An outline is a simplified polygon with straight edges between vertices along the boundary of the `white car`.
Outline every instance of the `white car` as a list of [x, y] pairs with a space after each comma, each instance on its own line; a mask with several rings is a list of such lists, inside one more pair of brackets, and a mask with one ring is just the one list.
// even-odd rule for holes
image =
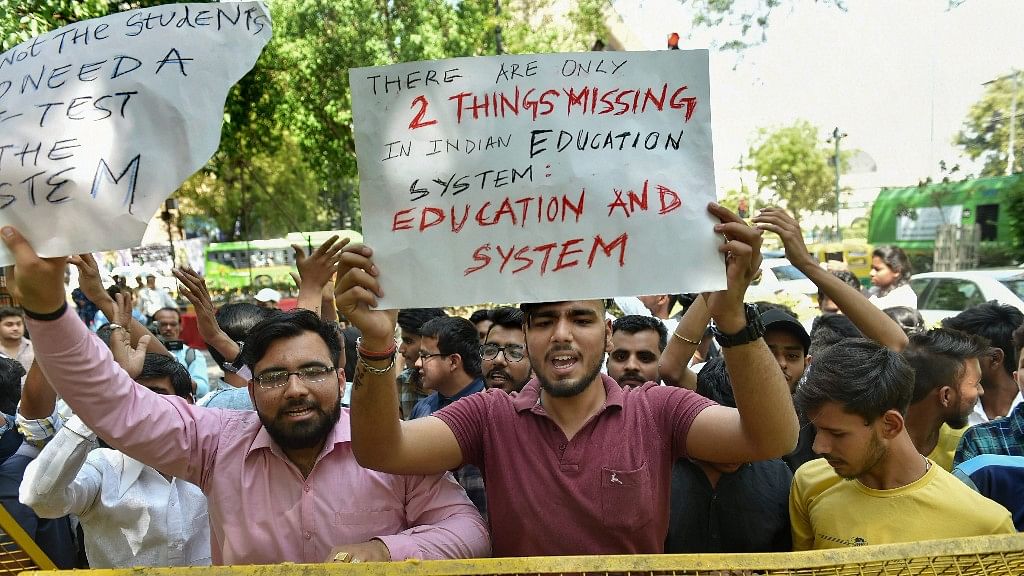
[[760, 267], [760, 275], [753, 280], [748, 290], [746, 300], [750, 301], [759, 300], [779, 292], [785, 292], [795, 295], [804, 295], [815, 298], [818, 292], [818, 287], [786, 258], [764, 258]]
[[1013, 306], [1024, 312], [1024, 271], [1015, 268], [948, 272], [932, 272], [913, 275], [910, 283], [911, 287], [918, 296], [918, 309], [929, 327], [936, 326], [945, 318], [953, 316], [972, 306], [993, 300], [999, 303]]

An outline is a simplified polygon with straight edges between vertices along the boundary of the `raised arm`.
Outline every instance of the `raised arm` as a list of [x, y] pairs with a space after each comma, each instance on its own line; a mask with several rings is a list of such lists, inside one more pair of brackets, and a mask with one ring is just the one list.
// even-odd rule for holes
[[711, 316], [707, 308], [703, 295], [698, 295], [687, 309], [675, 330], [670, 336], [666, 347], [662, 354], [659, 365], [659, 374], [666, 385], [677, 386], [692, 390], [696, 389], [697, 379], [696, 374], [689, 369], [689, 364], [703, 337]]
[[810, 255], [804, 243], [799, 223], [789, 214], [778, 208], [769, 207], [761, 210], [753, 219], [758, 228], [776, 233], [783, 241], [787, 258], [832, 300], [837, 306], [865, 336], [897, 352], [902, 351], [908, 343], [908, 338], [902, 328], [886, 314], [872, 303], [861, 293], [818, 265]]
[[[733, 388], [737, 409], [713, 406], [701, 411], [694, 419], [687, 436], [687, 449], [690, 457], [713, 462], [737, 463], [775, 458], [790, 452], [797, 443], [798, 421], [785, 377], [763, 339], [759, 338], [748, 343], [723, 348], [727, 368]], [[744, 294], [760, 265], [761, 231], [746, 225], [737, 215], [713, 203], [708, 210], [722, 221], [714, 229], [725, 236], [726, 242], [718, 248], [725, 256], [728, 289], [706, 295], [708, 310], [722, 334], [737, 335], [749, 326], [743, 303]]]
[[[90, 252], [76, 256], [70, 257], [69, 261], [78, 268], [80, 287], [85, 295], [100, 309], [108, 320], [116, 318], [113, 308], [114, 301], [103, 287], [98, 265]], [[132, 317], [125, 326], [129, 331], [133, 342], [138, 342], [143, 336], [152, 334], [148, 329]], [[149, 338], [147, 351], [167, 355], [171, 355], [158, 338]]]
[[372, 259], [372, 250], [365, 245], [347, 247], [342, 255], [336, 287], [337, 310], [362, 332], [357, 349], [358, 358], [353, 383], [351, 417], [353, 454], [361, 465], [374, 470], [397, 474], [435, 474], [460, 467], [463, 459], [460, 447], [451, 428], [433, 416], [407, 421], [400, 420], [395, 368], [396, 344], [394, 336], [397, 310], [372, 310], [383, 292], [379, 282], [379, 272]]
[[78, 416], [73, 416], [56, 434], [35, 459], [26, 468], [19, 491], [19, 501], [34, 510], [37, 515], [43, 518], [57, 518], [70, 514], [83, 515], [88, 511], [99, 495], [102, 484], [102, 475], [92, 466], [86, 464], [89, 453], [97, 446], [96, 437], [81, 420]]
[[216, 312], [204, 278], [191, 268], [185, 267], [173, 269], [172, 273], [179, 283], [179, 292], [192, 304], [196, 314], [198, 331], [201, 337], [208, 346], [213, 348], [229, 362], [233, 362], [241, 351], [238, 343], [231, 339], [218, 325], [216, 319]]
[[296, 267], [298, 271], [298, 282], [299, 292], [297, 306], [321, 314], [321, 306], [323, 302], [323, 290], [335, 275], [342, 250], [351, 242], [348, 238], [338, 241], [339, 236], [332, 236], [307, 256], [301, 246], [297, 244], [292, 245], [295, 255]]

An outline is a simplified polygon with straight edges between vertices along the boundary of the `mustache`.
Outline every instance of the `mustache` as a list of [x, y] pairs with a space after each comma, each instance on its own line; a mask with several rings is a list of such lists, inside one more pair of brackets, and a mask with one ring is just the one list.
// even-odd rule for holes
[[627, 371], [621, 375], [618, 381], [621, 382], [627, 380], [639, 381], [644, 383], [648, 381], [640, 372], [631, 371]]
[[319, 406], [312, 400], [295, 400], [287, 403], [286, 405], [279, 409], [278, 413], [281, 414], [297, 409], [309, 409], [318, 410]]

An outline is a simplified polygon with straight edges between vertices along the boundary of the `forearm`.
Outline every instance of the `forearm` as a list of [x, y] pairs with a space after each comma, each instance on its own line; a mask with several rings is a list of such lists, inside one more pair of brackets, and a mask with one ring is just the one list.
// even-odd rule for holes
[[96, 446], [95, 437], [76, 416], [61, 429], [26, 469], [19, 491], [19, 498], [22, 503], [30, 507], [40, 516], [46, 518], [57, 518], [72, 513], [79, 515], [85, 512], [88, 502], [92, 501], [95, 494], [86, 478], [82, 483], [76, 482], [90, 451]]
[[797, 441], [799, 425], [786, 379], [763, 338], [743, 345], [723, 348], [726, 367], [731, 381], [744, 436], [759, 457], [753, 460], [779, 457], [792, 451]]
[[299, 291], [297, 301], [297, 307], [300, 308], [310, 310], [320, 315], [322, 302], [322, 286], [318, 286], [310, 285], [306, 282], [302, 282], [299, 287]]
[[457, 512], [444, 519], [432, 524], [415, 526], [394, 535], [378, 537], [389, 549], [392, 560], [420, 559], [433, 560], [485, 557], [491, 556], [491, 543], [488, 531], [478, 511], [470, 504], [466, 504]]
[[47, 381], [41, 369], [38, 364], [33, 363], [28, 373], [24, 384], [18, 409], [19, 414], [27, 419], [36, 420], [47, 418], [53, 414], [57, 397], [56, 393]]
[[[149, 330], [132, 316], [127, 325], [123, 327], [128, 330], [130, 337], [132, 346], [136, 345], [143, 335], [153, 335]], [[98, 308], [111, 323], [116, 323], [116, 312], [114, 300], [108, 296], [105, 298], [98, 298], [94, 302]], [[158, 338], [152, 336], [147, 346], [147, 352], [165, 355], [170, 355], [170, 353]]]
[[689, 363], [698, 347], [708, 324], [710, 317], [703, 297], [697, 297], [687, 310], [681, 319], [674, 333], [669, 335], [667, 345], [661, 357], [659, 367], [659, 375], [666, 384], [694, 390], [696, 386], [696, 376], [689, 368]]
[[908, 338], [902, 328], [883, 311], [873, 304], [856, 289], [850, 286], [828, 271], [816, 265], [803, 265], [800, 270], [823, 291], [865, 336], [894, 351], [902, 351], [908, 343]]
[[[386, 472], [392, 472], [388, 468], [390, 457], [396, 454], [396, 448], [400, 446], [402, 434], [394, 362], [386, 361], [367, 361], [360, 357], [356, 364], [351, 397], [352, 409], [350, 413], [352, 432], [352, 448], [357, 461], [365, 467]], [[377, 350], [384, 350], [388, 344], [375, 345]], [[390, 362], [391, 368], [385, 370]]]

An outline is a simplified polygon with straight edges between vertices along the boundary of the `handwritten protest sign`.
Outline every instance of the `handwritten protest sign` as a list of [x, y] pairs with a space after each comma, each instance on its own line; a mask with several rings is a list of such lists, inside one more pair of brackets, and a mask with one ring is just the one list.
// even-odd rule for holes
[[508, 56], [456, 59], [350, 70], [364, 234], [381, 268], [385, 308], [572, 299], [713, 290], [725, 287], [724, 266], [706, 204], [715, 198], [710, 120], [708, 52], [702, 51], [618, 52]]
[[[213, 4], [175, 4], [126, 12], [70, 25], [37, 37], [0, 55], [0, 225], [14, 225], [25, 233], [40, 255], [51, 256], [138, 246], [148, 222], [165, 198], [211, 157], [218, 147], [225, 99], [229, 88], [251, 68], [272, 34], [267, 8], [258, 2]], [[0, 266], [14, 262], [9, 252], [0, 245]]]

